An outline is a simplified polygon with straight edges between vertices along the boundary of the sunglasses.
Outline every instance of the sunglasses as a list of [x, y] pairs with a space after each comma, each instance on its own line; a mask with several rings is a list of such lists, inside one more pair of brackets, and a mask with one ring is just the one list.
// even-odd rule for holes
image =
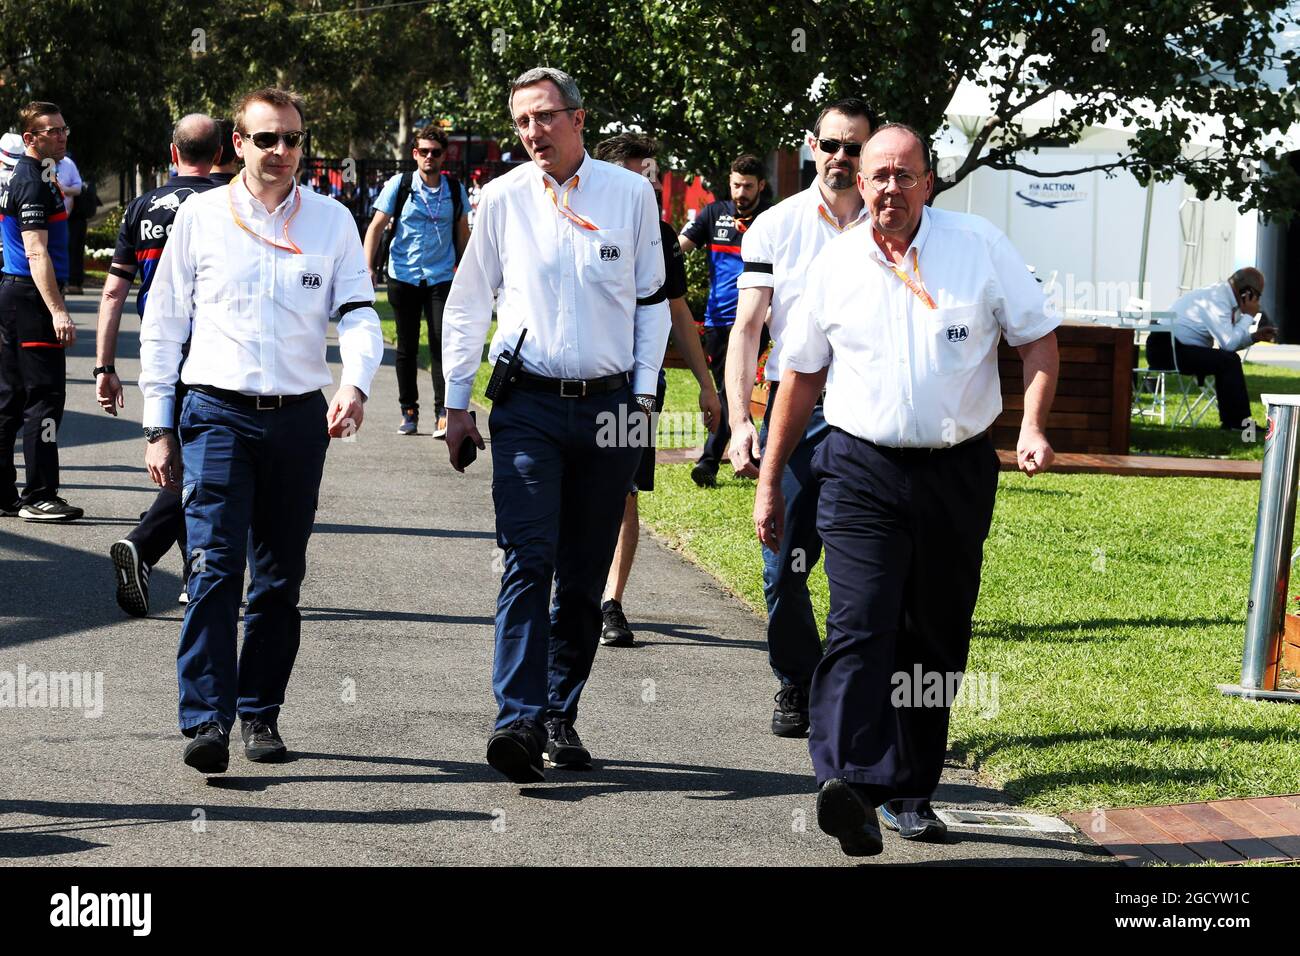
[[843, 142], [831, 139], [817, 139], [818, 147], [824, 152], [830, 155], [834, 155], [842, 148], [848, 157], [859, 157], [863, 147], [862, 143]]
[[415, 151], [421, 156], [427, 158], [439, 158], [443, 156], [443, 150], [440, 148], [419, 148], [417, 147]]
[[259, 132], [250, 134], [246, 137], [260, 150], [267, 151], [274, 149], [281, 140], [288, 149], [295, 149], [301, 146], [307, 133], [301, 130], [282, 133], [268, 132]]

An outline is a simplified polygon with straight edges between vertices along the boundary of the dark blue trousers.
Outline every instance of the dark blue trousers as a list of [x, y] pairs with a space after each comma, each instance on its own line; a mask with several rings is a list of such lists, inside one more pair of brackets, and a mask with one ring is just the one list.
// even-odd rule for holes
[[[178, 651], [179, 715], [182, 732], [214, 719], [229, 729], [237, 717], [259, 717], [276, 722], [300, 641], [299, 589], [305, 574], [307, 544], [312, 530], [329, 439], [325, 419], [327, 404], [323, 394], [274, 410], [256, 411], [192, 390], [185, 396], [180, 422], [184, 472], [182, 493], [191, 566], [187, 587], [189, 595]], [[237, 657], [239, 611], [246, 563], [251, 569], [242, 648]]]
[[990, 527], [998, 478], [998, 458], [988, 437], [936, 452], [881, 448], [834, 428], [819, 450], [813, 469], [821, 484], [818, 524], [825, 545], [830, 597], [825, 654], [815, 670], [810, 697], [810, 752], [819, 785], [836, 776], [859, 785], [878, 805], [888, 799], [927, 799], [938, 784], [945, 756], [951, 702], [898, 691], [911, 689], [916, 673], [949, 676], [965, 670], [981, 571], [983, 545]]
[[590, 673], [601, 631], [600, 601], [617, 540], [629, 484], [642, 454], [642, 446], [619, 439], [638, 436], [602, 426], [629, 420], [628, 406], [635, 408], [630, 385], [613, 392], [577, 399], [517, 389], [493, 406], [489, 419], [493, 468], [493, 494], [498, 544], [505, 556], [496, 617], [493, 687], [498, 706], [498, 729], [522, 717], [542, 722], [554, 715], [576, 720], [579, 698]]
[[[794, 451], [782, 476], [782, 490], [786, 506], [783, 535], [779, 553], [762, 546], [764, 594], [768, 612], [767, 635], [770, 665], [780, 683], [807, 687], [823, 651], [808, 588], [808, 577], [821, 555], [822, 543], [817, 527], [818, 485], [812, 466], [813, 456], [829, 431], [820, 403], [814, 409], [803, 437]], [[760, 447], [765, 449], [769, 423], [779, 390], [773, 382], [759, 437]]]

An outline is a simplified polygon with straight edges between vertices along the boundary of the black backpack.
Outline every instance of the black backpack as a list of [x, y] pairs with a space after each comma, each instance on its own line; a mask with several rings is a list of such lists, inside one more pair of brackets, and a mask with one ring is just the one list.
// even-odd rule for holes
[[[459, 265], [463, 250], [456, 247], [456, 225], [464, 212], [460, 184], [456, 177], [443, 172], [444, 186], [450, 189], [453, 207], [452, 226], [452, 241], [455, 265]], [[389, 247], [396, 237], [403, 211], [412, 191], [415, 171], [408, 171], [402, 175], [397, 193], [395, 212], [389, 224]], [[387, 262], [387, 250], [383, 260]]]

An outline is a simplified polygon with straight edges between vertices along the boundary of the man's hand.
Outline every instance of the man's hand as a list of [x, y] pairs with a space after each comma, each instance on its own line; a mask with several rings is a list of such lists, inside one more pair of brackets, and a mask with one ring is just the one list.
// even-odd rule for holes
[[720, 399], [715, 389], [700, 390], [698, 402], [703, 422], [709, 433], [714, 433], [721, 421], [722, 416]]
[[755, 478], [759, 476], [759, 462], [760, 458], [758, 434], [751, 420], [747, 414], [742, 421], [733, 421], [728, 454], [736, 476]]
[[343, 385], [336, 393], [327, 412], [327, 421], [328, 433], [331, 438], [348, 437], [359, 431], [364, 418], [364, 398], [360, 390], [353, 386]]
[[1262, 326], [1251, 334], [1252, 342], [1266, 341], [1273, 342], [1276, 340], [1277, 332], [1276, 326]]
[[1017, 445], [1017, 463], [1020, 470], [1030, 477], [1048, 470], [1053, 462], [1055, 455], [1044, 433], [1036, 428], [1022, 426]]
[[383, 276], [380, 269], [375, 267], [371, 267], [370, 274], [373, 287], [376, 289], [381, 285]]
[[785, 503], [778, 478], [774, 480], [760, 479], [756, 492], [753, 514], [756, 533], [761, 542], [765, 547], [774, 552], [779, 550], [784, 528]]
[[65, 347], [71, 347], [76, 341], [76, 329], [67, 311], [54, 312], [52, 317], [56, 340]]
[[157, 485], [168, 490], [179, 492], [183, 474], [183, 467], [175, 434], [167, 434], [153, 442], [147, 444], [145, 462], [150, 477]]
[[96, 390], [97, 401], [108, 414], [116, 416], [118, 408], [124, 408], [124, 392], [118, 375], [111, 372], [103, 372], [97, 377]]
[[459, 463], [459, 450], [466, 436], [470, 437], [480, 450], [485, 449], [485, 443], [477, 429], [475, 421], [467, 410], [447, 408], [447, 428], [445, 439], [451, 465], [456, 471], [464, 473], [465, 468]]

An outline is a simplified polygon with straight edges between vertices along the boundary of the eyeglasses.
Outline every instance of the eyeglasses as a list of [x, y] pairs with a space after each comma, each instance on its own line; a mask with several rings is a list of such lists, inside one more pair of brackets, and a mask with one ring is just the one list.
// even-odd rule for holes
[[60, 127], [50, 127], [38, 129], [34, 129], [30, 131], [33, 135], [49, 134], [50, 135], [67, 137], [71, 131], [69, 126], [62, 126]]
[[247, 137], [259, 150], [268, 151], [274, 149], [282, 140], [288, 149], [295, 149], [301, 146], [306, 136], [306, 131], [299, 130], [282, 133], [264, 131], [250, 134]]
[[513, 127], [520, 132], [528, 129], [530, 120], [535, 123], [541, 128], [545, 129], [550, 128], [557, 113], [572, 111], [580, 108], [567, 107], [554, 111], [540, 111], [533, 114], [516, 117], [513, 121]]
[[427, 158], [439, 158], [443, 156], [443, 150], [440, 148], [418, 148], [417, 146], [416, 151], [420, 156]]
[[920, 181], [919, 177], [909, 172], [903, 171], [895, 174], [876, 173], [866, 178], [872, 187], [878, 191], [883, 191], [888, 188], [891, 180], [895, 182], [901, 189], [907, 190], [916, 187]]
[[831, 139], [818, 139], [817, 143], [820, 149], [824, 152], [830, 155], [834, 155], [842, 148], [847, 156], [856, 158], [860, 156], [863, 145], [862, 143], [843, 142]]

